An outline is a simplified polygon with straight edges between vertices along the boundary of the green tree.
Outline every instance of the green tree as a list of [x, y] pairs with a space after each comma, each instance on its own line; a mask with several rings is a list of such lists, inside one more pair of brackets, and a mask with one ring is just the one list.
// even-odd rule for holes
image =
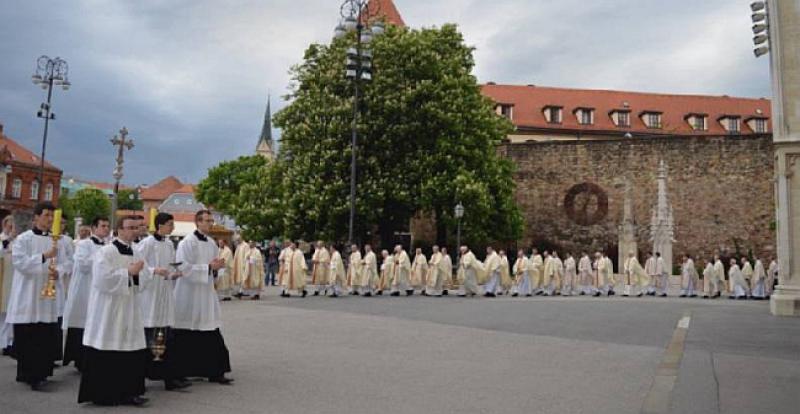
[[196, 196], [199, 201], [233, 218], [242, 229], [246, 239], [263, 240], [283, 232], [280, 200], [282, 199], [282, 171], [278, 164], [269, 164], [262, 156], [254, 155], [240, 157], [235, 160], [223, 162], [209, 170], [208, 175], [197, 185]]
[[104, 217], [109, 218], [111, 213], [111, 203], [108, 196], [100, 190], [91, 188], [85, 188], [76, 192], [71, 196], [62, 196], [59, 201], [59, 205], [62, 209], [64, 215], [68, 218], [63, 222], [63, 227], [68, 234], [74, 232], [74, 218], [81, 217], [84, 223], [91, 223], [96, 217]]
[[[442, 243], [455, 227], [452, 209], [460, 200], [465, 206], [464, 233], [468, 241], [514, 240], [521, 235], [522, 217], [513, 199], [513, 164], [496, 153], [497, 144], [511, 131], [511, 123], [495, 114], [492, 102], [481, 95], [477, 81], [471, 73], [474, 65], [472, 51], [454, 25], [446, 25], [441, 28], [413, 30], [391, 26], [372, 42], [374, 81], [362, 85], [362, 109], [357, 127], [359, 131], [356, 233], [362, 240], [376, 227], [384, 244], [390, 241], [395, 231], [403, 228], [416, 211], [426, 212], [437, 218], [437, 239]], [[346, 235], [349, 211], [350, 133], [354, 85], [344, 77], [345, 50], [353, 44], [353, 37], [333, 41], [330, 46], [314, 44], [307, 49], [304, 62], [292, 69], [294, 87], [290, 95], [291, 103], [275, 116], [275, 124], [283, 129], [278, 170], [283, 171], [283, 222], [286, 233], [291, 237], [341, 239]]]
[[123, 189], [118, 192], [118, 209], [123, 210], [143, 210], [143, 203], [139, 197], [138, 191], [134, 189]]

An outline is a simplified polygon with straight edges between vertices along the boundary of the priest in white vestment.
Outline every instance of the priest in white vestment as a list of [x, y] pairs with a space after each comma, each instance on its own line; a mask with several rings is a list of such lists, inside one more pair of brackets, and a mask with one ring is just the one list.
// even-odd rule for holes
[[170, 213], [160, 212], [156, 216], [154, 222], [156, 231], [137, 244], [135, 249], [144, 261], [147, 271], [155, 276], [150, 283], [141, 285], [138, 297], [141, 305], [142, 317], [147, 344], [151, 347], [162, 345], [166, 346], [164, 354], [157, 358], [152, 353], [148, 357], [147, 378], [153, 380], [164, 380], [166, 390], [176, 390], [188, 387], [192, 383], [179, 379], [172, 366], [171, 359], [172, 328], [175, 324], [175, 303], [174, 290], [176, 282], [181, 275], [177, 268], [175, 247], [169, 236], [174, 230], [174, 218]]
[[117, 238], [99, 250], [93, 264], [91, 287], [88, 305], [88, 314], [82, 343], [86, 346], [79, 391], [78, 403], [91, 402], [98, 405], [142, 405], [148, 401], [142, 396], [145, 392], [146, 361], [148, 357], [140, 298], [142, 289], [167, 273], [154, 274], [148, 269], [139, 249], [134, 249], [133, 242], [139, 231], [138, 220], [129, 215], [121, 218], [117, 224]]
[[377, 258], [375, 254], [372, 250], [371, 245], [365, 244], [364, 248], [365, 254], [363, 258], [360, 282], [360, 290], [363, 296], [368, 297], [372, 296], [373, 288], [378, 284], [377, 263]]
[[659, 276], [657, 272], [656, 258], [652, 252], [648, 252], [648, 257], [645, 263], [644, 268], [645, 272], [651, 281], [647, 287], [646, 294], [649, 296], [655, 296], [656, 292], [656, 286], [659, 281]]
[[447, 249], [445, 247], [441, 247], [440, 250], [442, 256], [442, 260], [440, 261], [439, 272], [442, 278], [442, 295], [444, 296], [448, 295], [448, 289], [453, 287], [453, 262], [451, 256], [447, 253]]
[[531, 279], [531, 287], [533, 295], [540, 295], [544, 293], [544, 285], [543, 281], [544, 273], [544, 262], [543, 257], [539, 254], [537, 249], [533, 248], [529, 263], [529, 275]]
[[105, 245], [105, 241], [110, 233], [110, 227], [109, 220], [105, 217], [96, 217], [91, 224], [91, 233], [90, 237], [77, 242], [73, 259], [74, 264], [64, 310], [64, 315], [62, 323], [62, 329], [67, 331], [62, 363], [63, 367], [74, 361], [75, 366], [80, 372], [84, 352], [83, 339], [89, 298], [92, 287], [92, 269], [96, 253]]
[[719, 256], [720, 255], [714, 255], [714, 281], [716, 284], [713, 288], [712, 293], [714, 293], [716, 297], [720, 297], [722, 294], [722, 292], [727, 290], [725, 271], [724, 266]]
[[530, 276], [529, 275], [529, 259], [526, 257], [523, 249], [519, 249], [517, 253], [517, 258], [513, 266], [514, 280], [514, 284], [512, 288], [512, 296], [516, 297], [520, 295], [528, 297], [532, 296]]
[[682, 289], [680, 297], [688, 297], [692, 298], [697, 296], [696, 292], [696, 288], [698, 280], [698, 274], [692, 258], [690, 255], [684, 255], [684, 261], [682, 267]]
[[487, 255], [484, 261], [484, 268], [488, 276], [488, 280], [484, 287], [484, 297], [495, 297], [500, 283], [500, 263], [501, 261], [499, 256], [491, 246], [486, 248]]
[[731, 259], [728, 274], [729, 288], [730, 294], [729, 299], [746, 299], [748, 295], [748, 285], [745, 280], [741, 270], [736, 261], [736, 259]]
[[563, 263], [564, 270], [563, 285], [562, 283], [561, 296], [571, 296], [573, 292], [577, 292], [576, 284], [577, 274], [577, 265], [575, 260], [572, 254], [568, 253], [566, 258]]
[[763, 300], [767, 297], [766, 288], [766, 271], [764, 267], [763, 262], [759, 259], [755, 257], [755, 261], [752, 279], [751, 282], [751, 298], [757, 300]]
[[[218, 276], [215, 282], [215, 288], [221, 301], [228, 301], [232, 300], [232, 291], [234, 286], [233, 277], [235, 273], [234, 262], [234, 254], [228, 244], [227, 240], [223, 239], [219, 239], [218, 241], [219, 254], [219, 258], [225, 261], [225, 269], [224, 274]], [[238, 289], [236, 293], [240, 293]]]
[[287, 270], [285, 282], [286, 286], [285, 296], [290, 298], [292, 291], [297, 292], [303, 299], [307, 294], [306, 288], [305, 290], [307, 273], [308, 268], [303, 251], [300, 250], [295, 243], [291, 243], [292, 251], [290, 255], [287, 258], [286, 264]]
[[583, 252], [581, 258], [578, 263], [579, 282], [580, 294], [583, 295], [594, 295], [597, 291], [593, 280], [592, 263], [589, 256], [586, 252]]
[[311, 283], [315, 290], [314, 292], [314, 296], [318, 296], [321, 292], [327, 294], [327, 288], [329, 280], [328, 273], [330, 269], [330, 262], [331, 258], [328, 250], [322, 241], [318, 241], [315, 246], [314, 252], [312, 256], [312, 266]]
[[16, 237], [12, 245], [12, 259], [14, 271], [6, 318], [6, 323], [13, 325], [14, 350], [17, 361], [16, 381], [28, 384], [33, 390], [41, 390], [46, 384], [46, 378], [52, 375], [54, 362], [61, 359], [62, 350], [61, 331], [58, 321], [64, 302], [64, 285], [57, 280], [55, 284], [55, 298], [43, 298], [41, 292], [48, 282], [51, 259], [56, 258], [56, 267], [52, 269], [53, 277], [60, 279], [72, 270], [72, 257], [68, 254], [72, 250], [69, 239], [61, 237], [56, 246], [50, 233], [55, 207], [50, 202], [41, 202], [34, 207], [33, 228]]
[[778, 263], [774, 258], [770, 263], [767, 272], [767, 278], [766, 287], [767, 299], [771, 296], [773, 292], [775, 282], [779, 279], [779, 268]]
[[347, 270], [347, 284], [350, 295], [360, 295], [360, 282], [363, 265], [363, 258], [357, 244], [351, 244], [350, 249], [349, 264]]
[[417, 248], [415, 251], [415, 257], [412, 264], [410, 285], [410, 289], [419, 290], [421, 294], [425, 295], [425, 288], [428, 271], [428, 264], [427, 259], [423, 253], [421, 248]]
[[413, 295], [414, 290], [409, 284], [411, 268], [411, 261], [403, 246], [399, 244], [395, 246], [393, 277], [391, 296], [400, 296], [401, 291], [405, 291], [406, 295], [409, 296]]
[[173, 341], [170, 345], [171, 362], [179, 378], [194, 377], [206, 378], [211, 382], [226, 385], [233, 381], [224, 374], [231, 371], [229, 353], [220, 330], [222, 325], [219, 300], [214, 288], [214, 281], [225, 268], [225, 262], [218, 257], [218, 246], [209, 233], [215, 220], [209, 210], [199, 210], [195, 216], [196, 230], [184, 238], [178, 245], [176, 256], [176, 262], [182, 263], [177, 267], [182, 275], [175, 284], [175, 323], [173, 331]]
[[331, 297], [338, 297], [342, 294], [346, 279], [344, 264], [341, 254], [335, 244], [330, 244], [331, 259], [330, 259], [328, 276], [329, 278], [327, 290], [331, 290]]
[[388, 250], [382, 250], [381, 253], [382, 261], [380, 269], [380, 279], [377, 288], [376, 295], [382, 295], [384, 290], [390, 290], [393, 279], [394, 269], [394, 257], [389, 254]]
[[481, 269], [481, 264], [467, 246], [461, 246], [461, 254], [458, 272], [458, 277], [462, 284], [458, 296], [463, 297], [469, 296], [473, 297], [479, 293], [477, 278], [478, 278], [477, 274]]
[[437, 244], [432, 247], [432, 254], [428, 264], [428, 272], [426, 279], [425, 294], [429, 296], [441, 296], [442, 294], [443, 277], [444, 275], [439, 266], [442, 260], [442, 255]]

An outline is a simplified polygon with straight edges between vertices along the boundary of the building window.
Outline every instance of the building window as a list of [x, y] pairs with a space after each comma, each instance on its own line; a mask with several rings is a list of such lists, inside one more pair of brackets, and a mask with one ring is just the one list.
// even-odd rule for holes
[[754, 121], [754, 132], [759, 133], [767, 133], [767, 119], [761, 118], [756, 118]]
[[737, 117], [729, 117], [725, 119], [726, 130], [730, 133], [733, 134], [737, 134], [740, 132], [739, 123], [740, 119]]
[[644, 114], [644, 119], [645, 123], [648, 128], [660, 129], [662, 126], [661, 117], [661, 113], [649, 112]]
[[593, 124], [593, 109], [580, 108], [576, 112], [577, 118], [579, 124], [584, 125], [589, 125]]
[[545, 111], [545, 115], [548, 123], [553, 123], [558, 124], [562, 123], [562, 107], [550, 107], [546, 107]]
[[45, 201], [52, 201], [53, 199], [53, 185], [52, 183], [48, 183], [45, 188], [45, 190], [44, 197]]
[[617, 119], [617, 123], [615, 124], [619, 127], [630, 127], [630, 113], [628, 112], [618, 112], [616, 113]]
[[39, 183], [36, 179], [31, 184], [30, 200], [36, 200], [38, 199], [39, 187]]
[[21, 197], [22, 184], [22, 180], [18, 178], [13, 179], [12, 190], [12, 198], [17, 198], [17, 199]]
[[510, 120], [513, 119], [513, 106], [511, 105], [505, 104], [501, 104], [496, 107], [496, 110], [497, 114], [507, 118]]
[[706, 117], [702, 116], [694, 116], [692, 120], [692, 126], [694, 130], [704, 131], [707, 129], [706, 126]]

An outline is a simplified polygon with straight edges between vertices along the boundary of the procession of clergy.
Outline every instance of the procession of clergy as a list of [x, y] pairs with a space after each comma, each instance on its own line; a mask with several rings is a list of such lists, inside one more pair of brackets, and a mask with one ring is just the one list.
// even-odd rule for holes
[[[611, 259], [598, 251], [592, 260], [585, 252], [578, 260], [569, 253], [563, 261], [556, 251], [539, 254], [535, 248], [529, 258], [521, 248], [512, 267], [504, 251], [487, 247], [485, 260], [480, 262], [467, 246], [461, 246], [457, 271], [458, 296], [498, 296], [571, 295], [614, 296], [617, 284], [623, 285], [622, 296], [667, 296], [670, 270], [659, 253], [649, 254], [644, 266], [640, 265], [635, 253], [631, 251], [624, 263], [621, 275], [615, 275]], [[378, 260], [370, 245], [364, 245], [364, 255], [356, 244], [350, 246], [349, 265], [345, 268], [342, 256], [336, 245], [317, 242], [311, 261], [311, 287], [316, 295], [338, 297], [343, 294], [367, 296], [388, 294], [394, 296], [420, 294], [428, 296], [444, 296], [453, 286], [453, 262], [444, 247], [434, 246], [429, 260], [418, 247], [413, 262], [400, 244], [391, 253], [385, 249], [381, 253], [381, 265], [378, 269]], [[758, 258], [753, 266], [745, 256], [741, 260], [741, 268], [735, 258], [731, 259], [727, 273], [718, 255], [707, 261], [703, 274], [703, 287], [692, 257], [685, 255], [681, 268], [681, 297], [697, 297], [699, 293], [708, 298], [717, 298], [727, 291], [731, 299], [765, 299], [769, 297], [778, 273], [777, 262], [773, 260], [767, 270]], [[303, 252], [292, 242], [287, 242], [278, 259], [280, 264], [278, 277], [282, 296], [289, 297], [294, 293], [303, 297], [308, 294], [307, 279], [308, 266]], [[228, 274], [244, 275], [254, 271], [256, 276], [243, 278], [250, 281], [249, 289], [254, 289], [253, 298], [259, 299], [263, 276], [259, 250], [244, 243], [238, 247], [233, 261], [239, 268]], [[242, 298], [241, 290], [236, 296]]]
[[110, 239], [109, 220], [102, 218], [92, 221], [91, 237], [75, 242], [60, 233], [60, 213], [51, 203], [40, 203], [34, 210], [33, 228], [15, 237], [3, 247], [11, 250], [13, 273], [2, 335], [3, 345], [13, 343], [9, 351], [17, 360], [16, 380], [35, 390], [48, 389], [47, 377], [52, 376], [56, 360], [66, 366], [72, 361], [81, 374], [78, 402], [90, 402], [100, 405], [145, 405], [145, 379], [164, 381], [166, 390], [181, 390], [191, 385], [189, 378], [201, 378], [220, 384], [230, 384], [232, 380], [224, 375], [230, 371], [229, 355], [220, 331], [220, 308], [215, 281], [225, 275], [226, 265], [215, 242], [208, 234], [215, 220], [209, 211], [197, 212], [195, 219], [197, 230], [182, 239], [176, 248], [169, 236], [174, 230], [174, 218], [166, 213], [152, 214], [151, 233], [142, 239], [148, 228], [142, 216], [123, 216], [116, 222], [116, 236]]
[[[9, 347], [17, 362], [16, 380], [35, 390], [45, 390], [57, 360], [66, 365], [73, 362], [81, 374], [78, 402], [90, 402], [101, 405], [144, 405], [145, 379], [164, 381], [166, 390], [181, 390], [191, 385], [189, 378], [203, 378], [219, 384], [231, 384], [229, 354], [221, 334], [220, 303], [233, 297], [259, 299], [265, 283], [263, 255], [253, 242], [240, 242], [234, 254], [224, 241], [217, 242], [208, 235], [215, 220], [207, 209], [195, 215], [196, 230], [181, 240], [176, 249], [169, 236], [175, 228], [171, 214], [151, 212], [149, 228], [143, 216], [126, 216], [119, 219], [113, 239], [107, 218], [93, 220], [90, 237], [76, 242], [60, 234], [60, 211], [47, 202], [36, 205], [32, 229], [14, 237], [13, 219], [3, 220], [3, 254], [10, 249], [13, 271], [0, 343]], [[568, 254], [563, 261], [556, 252], [519, 251], [513, 267], [504, 252], [487, 247], [485, 260], [480, 262], [467, 246], [460, 246], [457, 280], [453, 280], [453, 261], [444, 247], [433, 246], [430, 259], [418, 248], [413, 262], [401, 245], [381, 252], [381, 264], [370, 245], [350, 247], [347, 267], [336, 244], [317, 243], [309, 266], [303, 253], [294, 242], [286, 242], [278, 257], [281, 296], [314, 294], [338, 297], [345, 295], [413, 295], [442, 296], [458, 287], [457, 296], [614, 295], [617, 284], [624, 286], [622, 296], [667, 295], [669, 269], [658, 253], [649, 256], [643, 268], [632, 251], [624, 263], [621, 275], [614, 274], [612, 260], [598, 251], [593, 260], [585, 253], [578, 259]], [[681, 296], [719, 297], [728, 291], [731, 298], [768, 298], [778, 271], [774, 260], [767, 271], [757, 258], [753, 267], [745, 257], [740, 265], [732, 258], [727, 273], [718, 256], [705, 265], [702, 289], [692, 257], [683, 256]]]

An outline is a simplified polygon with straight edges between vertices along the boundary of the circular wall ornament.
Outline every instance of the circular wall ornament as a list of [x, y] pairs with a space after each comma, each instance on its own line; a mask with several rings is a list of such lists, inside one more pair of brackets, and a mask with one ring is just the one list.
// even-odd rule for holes
[[587, 226], [595, 224], [604, 219], [608, 213], [608, 197], [605, 191], [598, 185], [591, 183], [582, 183], [573, 186], [567, 192], [564, 199], [564, 206], [565, 212], [571, 220], [580, 225]]

